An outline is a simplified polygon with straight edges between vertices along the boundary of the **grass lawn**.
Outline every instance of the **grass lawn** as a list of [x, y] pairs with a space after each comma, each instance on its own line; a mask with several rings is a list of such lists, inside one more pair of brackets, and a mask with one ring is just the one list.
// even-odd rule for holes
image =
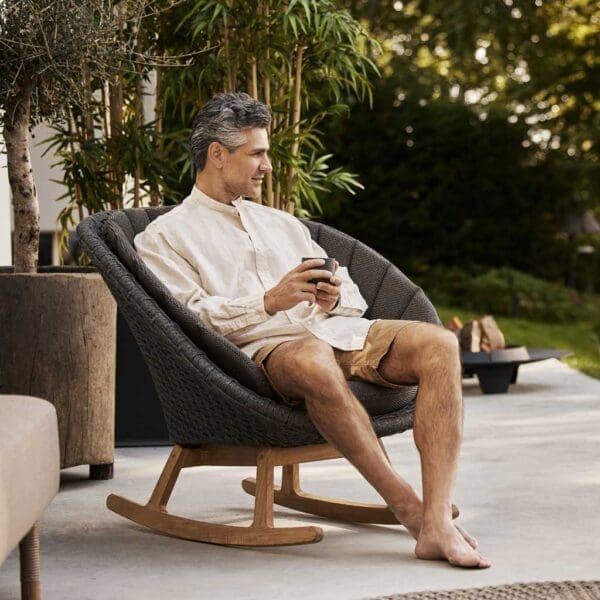
[[[567, 364], [593, 377], [600, 379], [600, 343], [593, 335], [591, 322], [579, 321], [572, 323], [554, 324], [532, 321], [524, 319], [499, 316], [495, 318], [505, 337], [507, 344], [521, 345], [539, 348], [551, 348], [569, 350], [573, 352], [573, 356], [562, 359]], [[464, 322], [482, 316], [481, 314], [462, 309], [436, 304], [436, 308], [441, 319], [445, 323], [456, 315]]]

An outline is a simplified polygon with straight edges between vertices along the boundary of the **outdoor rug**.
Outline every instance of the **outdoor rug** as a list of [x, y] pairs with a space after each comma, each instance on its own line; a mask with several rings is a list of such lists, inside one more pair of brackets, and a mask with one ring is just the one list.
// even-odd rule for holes
[[371, 600], [600, 600], [600, 581], [564, 581], [562, 582], [547, 582], [505, 585], [447, 591], [409, 593], [377, 597]]

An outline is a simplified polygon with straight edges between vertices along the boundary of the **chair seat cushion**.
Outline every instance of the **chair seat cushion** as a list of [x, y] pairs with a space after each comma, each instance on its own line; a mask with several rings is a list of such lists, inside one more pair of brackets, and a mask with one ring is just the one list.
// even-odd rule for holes
[[371, 416], [383, 415], [413, 407], [418, 388], [417, 386], [405, 386], [396, 389], [388, 388], [365, 382], [357, 381], [349, 381], [349, 386]]
[[60, 463], [57, 418], [54, 406], [48, 402], [35, 397], [12, 395], [0, 395], [0, 564], [4, 560], [40, 517], [58, 491]]

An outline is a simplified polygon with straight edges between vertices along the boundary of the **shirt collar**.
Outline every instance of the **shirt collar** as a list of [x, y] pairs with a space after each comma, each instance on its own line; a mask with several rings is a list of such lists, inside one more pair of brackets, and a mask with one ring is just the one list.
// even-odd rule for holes
[[235, 215], [238, 213], [238, 210], [243, 200], [241, 196], [232, 201], [232, 205], [215, 200], [203, 192], [196, 186], [194, 185], [188, 199], [194, 203], [198, 203], [211, 209]]

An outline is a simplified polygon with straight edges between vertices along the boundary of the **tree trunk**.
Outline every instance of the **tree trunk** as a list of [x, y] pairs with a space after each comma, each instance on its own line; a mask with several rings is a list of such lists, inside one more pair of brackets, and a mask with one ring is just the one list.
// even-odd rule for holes
[[[275, 204], [274, 200], [273, 179], [271, 171], [265, 175], [265, 182], [266, 204], [272, 208]], [[263, 85], [264, 103], [271, 108], [271, 82], [269, 74], [267, 73], [263, 75]], [[270, 21], [270, 17], [269, 0], [264, 0], [263, 4], [264, 30], [267, 39], [269, 39]], [[264, 61], [267, 66], [270, 62], [270, 49], [268, 43], [265, 49]], [[273, 139], [274, 123], [273, 117], [271, 120], [269, 135], [270, 139]]]
[[[143, 75], [141, 66], [138, 60], [135, 61], [134, 68], [136, 77], [134, 102], [135, 120], [136, 129], [139, 134], [144, 124], [143, 99]], [[141, 191], [142, 169], [139, 142], [135, 148], [134, 196], [133, 207], [138, 208], [142, 205]], [[136, 48], [136, 53], [138, 57], [143, 55], [143, 43], [141, 25], [141, 20], [138, 26]]]
[[14, 260], [15, 272], [22, 273], [35, 273], [37, 268], [40, 230], [39, 219], [39, 205], [33, 177], [30, 150], [29, 128], [30, 122], [30, 107], [33, 86], [32, 82], [25, 82], [20, 89], [20, 93], [12, 105], [7, 106], [4, 129], [4, 138], [6, 146], [8, 175], [13, 200], [15, 233], [14, 238]]
[[85, 62], [82, 65], [83, 82], [85, 91], [85, 99], [82, 108], [85, 141], [90, 141], [94, 140], [95, 134], [94, 119], [92, 106], [94, 101], [89, 70]]
[[111, 134], [112, 137], [116, 137], [120, 132], [123, 120], [123, 109], [124, 101], [123, 80], [122, 73], [118, 73], [109, 83], [109, 106]]
[[[76, 149], [74, 139], [77, 134], [77, 129], [71, 106], [68, 109], [68, 118], [67, 122], [69, 135], [69, 147], [73, 164], [76, 164]], [[79, 181], [75, 178], [74, 185], [74, 190], [78, 213], [79, 222], [83, 221], [83, 197]]]
[[102, 84], [101, 93], [102, 118], [103, 128], [103, 134], [105, 139], [108, 139], [110, 135], [110, 128], [109, 97], [109, 93], [108, 89], [109, 85], [107, 80]]
[[257, 64], [257, 60], [255, 56], [251, 56], [249, 62], [248, 90], [248, 94], [254, 98], [254, 99], [258, 99], [258, 83]]
[[[110, 125], [110, 139], [116, 144], [118, 139], [122, 134], [123, 117], [124, 109], [124, 90], [123, 73], [119, 72], [109, 83], [109, 103]], [[115, 200], [112, 209], [118, 209], [123, 207], [123, 191], [124, 175], [123, 170], [116, 161], [113, 166], [114, 192]]]
[[[156, 67], [156, 81], [154, 93], [155, 97], [155, 106], [154, 110], [155, 120], [155, 127], [153, 139], [153, 146], [156, 154], [158, 155], [161, 150], [162, 152], [163, 115], [162, 92], [162, 72], [160, 67]], [[150, 190], [150, 206], [159, 206], [161, 193], [159, 188]]]
[[[294, 90], [292, 115], [293, 133], [293, 139], [291, 151], [291, 157], [294, 162], [297, 159], [299, 151], [300, 123], [301, 117], [301, 98], [302, 76], [302, 64], [304, 48], [301, 41], [299, 41], [296, 53], [293, 92]], [[292, 162], [288, 167], [286, 198], [286, 210], [293, 214], [294, 210], [293, 195], [293, 184], [295, 173], [295, 168]]]
[[[235, 80], [235, 76], [232, 64], [231, 65], [230, 48], [230, 30], [228, 22], [228, 10], [223, 16], [224, 33], [223, 40], [225, 56], [226, 80], [224, 83], [225, 88], [225, 92], [234, 92], [236, 87]], [[228, 9], [230, 3], [228, 1]]]

